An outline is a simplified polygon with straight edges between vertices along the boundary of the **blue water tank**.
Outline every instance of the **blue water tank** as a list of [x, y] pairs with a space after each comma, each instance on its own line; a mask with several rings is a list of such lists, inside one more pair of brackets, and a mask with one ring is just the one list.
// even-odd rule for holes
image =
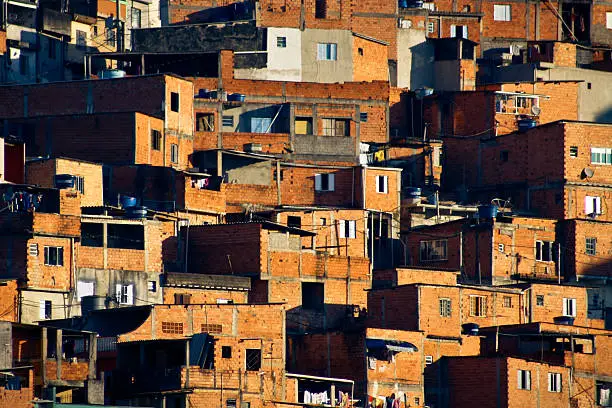
[[398, 4], [399, 8], [408, 8], [408, 0], [399, 0]]
[[54, 176], [54, 182], [55, 188], [62, 189], [74, 188], [75, 184], [75, 176], [66, 174], [59, 174]]
[[519, 132], [525, 132], [528, 130], [537, 126], [537, 124], [536, 120], [532, 119], [520, 119], [518, 122], [518, 128]]
[[479, 333], [479, 325], [474, 323], [468, 323], [462, 325], [463, 331], [464, 334], [469, 335], [478, 335]]
[[199, 91], [197, 97], [200, 98], [209, 98], [210, 92], [208, 89], [199, 89]]
[[227, 96], [227, 99], [228, 101], [243, 102], [245, 101], [245, 96], [244, 94], [236, 93], [232, 93]]
[[105, 79], [122, 78], [126, 76], [126, 72], [122, 70], [114, 69], [108, 69], [100, 71], [99, 76], [101, 79]]
[[573, 325], [574, 323], [575, 318], [570, 316], [559, 316], [553, 318], [554, 323], [558, 324], [567, 325]]
[[415, 187], [407, 187], [404, 189], [406, 198], [414, 198], [412, 199], [420, 198], [421, 196], [421, 188]]
[[137, 203], [137, 199], [134, 197], [124, 195], [120, 195], [120, 204], [122, 208], [136, 207]]
[[494, 205], [480, 205], [482, 206], [478, 206], [478, 214], [479, 218], [486, 219], [492, 219], [496, 217], [498, 212], [498, 207]]
[[148, 211], [146, 207], [140, 206], [131, 206], [133, 207], [129, 207], [125, 208], [125, 214], [127, 218], [138, 219], [146, 218], [147, 214]]

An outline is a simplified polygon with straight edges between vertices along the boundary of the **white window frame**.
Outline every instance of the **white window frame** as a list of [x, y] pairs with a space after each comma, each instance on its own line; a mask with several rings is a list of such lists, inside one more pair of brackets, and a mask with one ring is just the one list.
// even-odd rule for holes
[[487, 296], [475, 295], [469, 295], [469, 303], [470, 301], [469, 307], [470, 309], [468, 314], [472, 317], [487, 317]]
[[[444, 261], [448, 260], [448, 242], [447, 238], [442, 240], [428, 240], [420, 241], [419, 250], [420, 262], [439, 261]], [[423, 253], [424, 249], [428, 255], [425, 257], [423, 257]], [[439, 250], [442, 250], [442, 253], [439, 253]]]
[[585, 213], [587, 216], [598, 215], [602, 214], [601, 207], [601, 197], [595, 196], [585, 196]]
[[556, 392], [558, 393], [562, 392], [562, 377], [561, 373], [555, 373], [549, 372], [548, 375], [548, 391], [551, 392]]
[[597, 238], [595, 237], [586, 237], [585, 240], [585, 254], [590, 255], [596, 255], [597, 253]]
[[115, 294], [117, 303], [121, 305], [134, 305], [134, 284], [129, 284], [117, 283], [116, 288]]
[[78, 302], [81, 302], [82, 297], [87, 296], [93, 296], [95, 293], [95, 282], [79, 281], [81, 280], [77, 281], [77, 294]]
[[494, 4], [494, 8], [493, 13], [494, 17], [494, 21], [503, 21], [505, 22], [512, 21], [512, 9], [511, 5], [507, 4]]
[[178, 164], [179, 160], [179, 148], [178, 144], [175, 144], [173, 143], [169, 146], [171, 147], [170, 152], [170, 159], [171, 163], [176, 164]]
[[[39, 305], [39, 316], [40, 320], [47, 320], [52, 319], [52, 314], [53, 316], [52, 310], [53, 306], [51, 300], [40, 300]], [[49, 305], [49, 313], [47, 316], [46, 310], [47, 302]]]
[[517, 389], [522, 390], [531, 390], [531, 372], [528, 370], [519, 370], [521, 369], [517, 370]]
[[[331, 173], [317, 173], [314, 178], [315, 182], [315, 191], [322, 192], [328, 192], [335, 191], [335, 174]], [[323, 179], [327, 177], [327, 187], [325, 190], [323, 187]]]
[[277, 48], [287, 48], [287, 37], [285, 36], [277, 36], [276, 39], [276, 44]]
[[612, 12], [606, 12], [606, 28], [608, 29], [612, 29]]
[[[554, 243], [553, 241], [548, 241], [536, 240], [535, 245], [535, 260], [541, 262], [554, 262], [554, 257], [553, 253]], [[548, 246], [548, 251], [545, 251], [547, 244]], [[539, 257], [538, 255], [539, 252]]]
[[356, 220], [339, 220], [339, 236], [340, 238], [351, 239], [355, 239], [356, 237]]
[[381, 175], [377, 175], [376, 178], [376, 189], [377, 193], [386, 194], [388, 194], [388, 176]]
[[576, 317], [577, 311], [576, 304], [576, 299], [574, 298], [563, 298], [563, 316]]
[[612, 148], [591, 147], [591, 164], [602, 165], [612, 165]]
[[427, 25], [427, 33], [429, 34], [433, 34], [435, 30], [435, 23], [433, 22], [428, 22]]
[[466, 25], [451, 25], [450, 30], [450, 37], [452, 38], [456, 38], [457, 36], [457, 27], [462, 27], [462, 36], [461, 38], [467, 39], [468, 37], [468, 26]]
[[439, 298], [439, 311], [440, 317], [444, 317], [448, 318], [452, 316], [452, 303], [451, 299], [447, 298]]
[[337, 43], [317, 43], [317, 60], [322, 61], [337, 61]]

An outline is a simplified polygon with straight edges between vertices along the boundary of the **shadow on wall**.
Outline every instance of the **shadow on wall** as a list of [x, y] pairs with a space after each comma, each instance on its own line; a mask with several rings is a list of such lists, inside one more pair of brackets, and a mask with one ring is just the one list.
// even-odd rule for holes
[[596, 117], [595, 121], [599, 123], [612, 123], [612, 108], [606, 108], [596, 115]]
[[412, 55], [411, 64], [410, 87], [413, 90], [425, 87], [431, 87], [434, 83], [434, 72], [433, 68], [434, 58], [434, 53], [433, 48], [429, 42], [423, 42], [409, 48]]

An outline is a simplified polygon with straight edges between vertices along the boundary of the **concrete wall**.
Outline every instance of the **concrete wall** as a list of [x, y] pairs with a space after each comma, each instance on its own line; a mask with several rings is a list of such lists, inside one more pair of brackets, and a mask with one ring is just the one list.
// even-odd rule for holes
[[[324, 82], [329, 83], [351, 81], [353, 76], [352, 52], [353, 36], [351, 32], [347, 30], [325, 30], [314, 29], [310, 30], [305, 30], [302, 35], [302, 81], [307, 82]], [[321, 61], [317, 60], [318, 43], [333, 43], [337, 44], [337, 61]]]
[[433, 61], [433, 47], [426, 42], [425, 32], [423, 30], [409, 29], [398, 30], [397, 38], [398, 44], [397, 79], [397, 87], [402, 88], [418, 89], [424, 86], [433, 87], [433, 72], [431, 68]]
[[69, 293], [22, 290], [21, 293], [22, 296], [20, 304], [21, 309], [18, 317], [21, 323], [30, 324], [40, 321], [40, 302], [44, 300], [51, 301], [52, 303], [52, 309], [51, 319], [63, 319], [71, 316], [71, 310], [69, 297]]

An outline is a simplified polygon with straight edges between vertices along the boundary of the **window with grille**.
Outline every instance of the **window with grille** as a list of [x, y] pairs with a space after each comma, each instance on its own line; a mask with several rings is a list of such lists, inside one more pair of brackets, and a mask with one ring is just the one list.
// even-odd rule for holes
[[517, 370], [517, 388], [521, 390], [531, 390], [531, 372], [527, 370]]
[[261, 357], [261, 349], [246, 349], [246, 371], [256, 371], [260, 370], [262, 358]]
[[179, 322], [162, 322], [162, 332], [166, 334], [183, 334], [183, 323]]
[[572, 157], [574, 158], [578, 156], [578, 146], [570, 146], [570, 157]]
[[608, 165], [612, 165], [612, 148], [600, 148], [593, 147], [591, 150], [591, 164]]
[[48, 266], [64, 266], [64, 247], [56, 247], [44, 246], [44, 264]]
[[548, 391], [551, 392], [561, 392], [562, 388], [562, 377], [560, 373], [548, 373]]
[[504, 296], [503, 299], [503, 304], [505, 308], [512, 308], [512, 298], [509, 296]]
[[447, 298], [440, 298], [439, 301], [439, 312], [441, 317], [451, 317], [451, 311], [452, 313], [451, 304], [451, 300]]
[[280, 37], [277, 37], [277, 48], [286, 48], [287, 46], [287, 41], [286, 37], [282, 36], [278, 36]]
[[223, 332], [221, 324], [202, 324], [201, 327], [201, 332], [204, 333], [215, 334], [219, 334]]
[[539, 306], [544, 306], [544, 295], [536, 295], [536, 305]]
[[117, 303], [127, 305], [133, 305], [134, 303], [133, 288], [133, 284], [116, 284], [116, 290], [115, 294]]
[[593, 237], [587, 237], [585, 243], [585, 251], [587, 255], [596, 255], [596, 245], [597, 239]]
[[81, 193], [82, 194], [84, 194], [84, 177], [79, 176], [75, 176], [75, 189]]
[[448, 240], [432, 240], [428, 241], [420, 241], [420, 261], [432, 261], [447, 260], [447, 252]]
[[470, 316], [479, 317], [486, 317], [487, 311], [487, 296], [470, 296]]
[[509, 5], [494, 5], [494, 21], [511, 21], [511, 6]]
[[350, 136], [350, 119], [325, 118], [322, 119], [323, 129], [323, 136], [336, 136], [341, 137]]
[[428, 22], [427, 25], [427, 31], [429, 34], [434, 33], [435, 29], [435, 25], [434, 22]]
[[151, 145], [153, 150], [160, 151], [161, 149], [161, 140], [162, 136], [160, 131], [152, 129], [151, 132]]
[[234, 127], [234, 117], [232, 116], [223, 116], [222, 119], [222, 123], [223, 127]]

